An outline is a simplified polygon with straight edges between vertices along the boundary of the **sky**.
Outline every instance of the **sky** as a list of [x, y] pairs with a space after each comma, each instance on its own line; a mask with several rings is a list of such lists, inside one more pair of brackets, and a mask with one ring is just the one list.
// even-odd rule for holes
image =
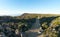
[[60, 14], [60, 0], [0, 0], [0, 16], [7, 15], [12, 16], [16, 16], [20, 15], [24, 13], [29, 13], [42, 14]]

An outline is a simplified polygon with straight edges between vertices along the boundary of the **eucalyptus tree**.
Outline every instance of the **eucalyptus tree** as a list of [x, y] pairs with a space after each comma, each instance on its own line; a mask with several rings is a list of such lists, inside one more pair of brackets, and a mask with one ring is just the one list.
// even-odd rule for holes
[[25, 31], [29, 30], [28, 29], [28, 24], [24, 22], [23, 24], [23, 22], [19, 22], [18, 25], [18, 29], [21, 35], [21, 37], [24, 37], [25, 35]]

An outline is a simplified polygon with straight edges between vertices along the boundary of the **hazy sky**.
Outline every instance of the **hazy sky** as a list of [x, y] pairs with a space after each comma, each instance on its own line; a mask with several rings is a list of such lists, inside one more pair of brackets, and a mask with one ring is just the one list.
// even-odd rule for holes
[[36, 13], [40, 14], [38, 13], [43, 14], [41, 13], [45, 14], [47, 13], [48, 14], [53, 14], [51, 13], [58, 14], [59, 14], [60, 10], [60, 0], [0, 0], [0, 15], [9, 15], [13, 16], [20, 15], [24, 13]]

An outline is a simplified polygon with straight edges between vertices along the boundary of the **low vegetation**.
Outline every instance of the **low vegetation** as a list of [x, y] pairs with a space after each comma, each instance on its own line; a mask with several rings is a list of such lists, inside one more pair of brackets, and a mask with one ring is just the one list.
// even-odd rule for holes
[[[29, 30], [35, 22], [36, 21], [37, 17], [39, 15], [40, 18], [39, 21], [41, 21], [39, 22], [41, 24], [42, 29], [45, 31], [41, 35], [43, 35], [44, 37], [60, 37], [59, 35], [60, 35], [60, 17], [56, 15], [56, 16], [54, 15], [54, 16], [53, 15], [51, 16], [50, 14], [48, 17], [47, 15], [40, 15], [38, 14], [38, 15], [34, 15], [33, 14], [30, 16], [30, 15], [22, 15], [22, 16], [20, 16], [20, 17], [18, 16], [18, 17], [2, 16], [0, 17], [0, 34], [2, 34], [3, 33], [6, 37], [21, 37], [21, 35], [19, 34], [23, 33]], [[29, 16], [28, 18], [27, 16]], [[26, 17], [24, 18], [24, 17]], [[16, 30], [18, 30], [16, 31]], [[18, 18], [19, 17], [19, 18]]]

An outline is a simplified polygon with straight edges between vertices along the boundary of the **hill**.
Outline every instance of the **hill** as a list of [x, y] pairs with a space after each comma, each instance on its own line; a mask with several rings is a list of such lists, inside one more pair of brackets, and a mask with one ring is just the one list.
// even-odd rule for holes
[[22, 14], [21, 16], [17, 16], [17, 18], [25, 19], [32, 18], [36, 18], [38, 15], [40, 18], [45, 17], [50, 17], [54, 16], [52, 17], [56, 16], [60, 16], [60, 14], [35, 14], [29, 13], [31, 14], [27, 13]]

